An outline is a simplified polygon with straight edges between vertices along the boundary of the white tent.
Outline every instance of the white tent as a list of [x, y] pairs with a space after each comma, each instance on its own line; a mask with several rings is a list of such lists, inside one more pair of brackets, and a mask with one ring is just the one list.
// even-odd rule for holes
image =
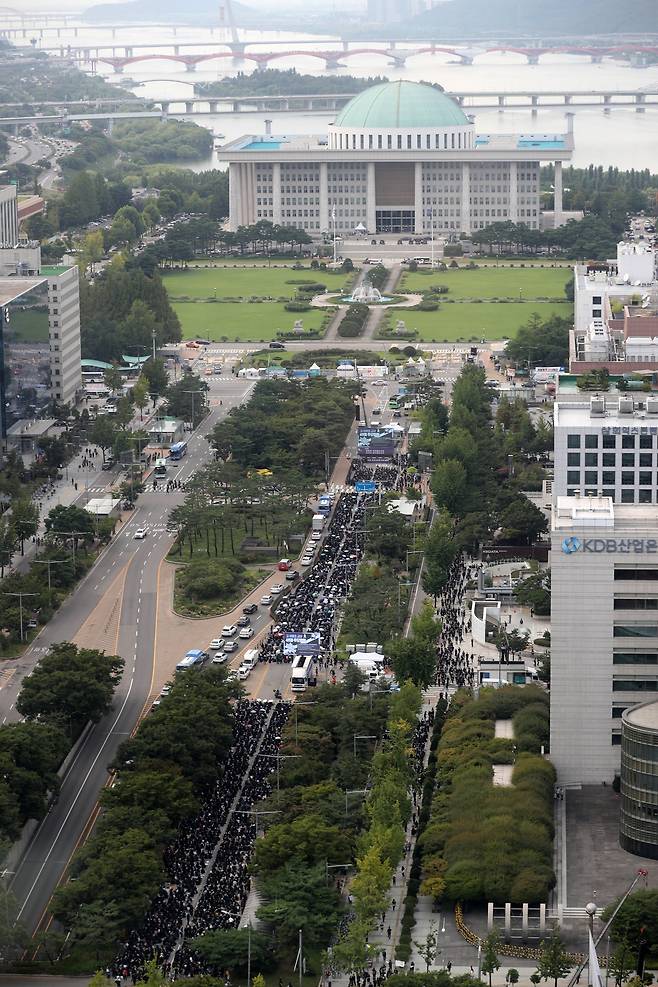
[[309, 370], [314, 371], [320, 370], [320, 368], [318, 364], [314, 362], [309, 368]]
[[354, 228], [355, 233], [356, 232], [366, 232], [366, 228], [362, 223], [358, 223]]

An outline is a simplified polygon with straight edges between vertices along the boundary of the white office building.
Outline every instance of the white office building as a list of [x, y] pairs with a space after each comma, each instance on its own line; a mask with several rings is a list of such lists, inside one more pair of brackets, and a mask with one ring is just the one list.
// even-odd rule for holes
[[557, 770], [559, 784], [610, 784], [620, 769], [622, 714], [629, 708], [658, 694], [658, 507], [649, 504], [615, 505], [609, 497], [558, 497], [553, 508], [551, 539], [552, 602], [551, 615], [551, 759]]
[[51, 374], [51, 394], [54, 399], [67, 405], [73, 405], [82, 386], [81, 369], [81, 336], [79, 290], [79, 274], [77, 266], [42, 267], [41, 274], [48, 278], [49, 326], [49, 335]]
[[555, 459], [553, 487], [554, 496], [609, 497], [615, 504], [658, 504], [658, 397], [644, 392], [559, 396], [554, 406], [554, 455]]
[[343, 234], [357, 229], [382, 234], [472, 233], [496, 222], [510, 221], [540, 228], [540, 163], [553, 162], [555, 169], [555, 226], [565, 221], [562, 200], [562, 164], [571, 160], [574, 145], [570, 116], [567, 134], [481, 134], [457, 102], [433, 86], [400, 80], [375, 86], [355, 96], [339, 113], [326, 135], [300, 135], [248, 134], [221, 147], [221, 158], [229, 162], [229, 229], [268, 220], [279, 225], [302, 228], [315, 237], [334, 229]]

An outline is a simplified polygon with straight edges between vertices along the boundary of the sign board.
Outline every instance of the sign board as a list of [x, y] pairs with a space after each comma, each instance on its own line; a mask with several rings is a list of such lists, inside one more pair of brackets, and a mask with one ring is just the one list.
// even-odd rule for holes
[[564, 554], [571, 555], [578, 553], [611, 554], [658, 554], [658, 539], [642, 538], [583, 538], [575, 536], [566, 536], [561, 543], [561, 549]]
[[306, 655], [317, 656], [320, 652], [320, 632], [312, 631], [306, 632], [286, 632], [284, 636], [283, 653], [287, 656], [293, 656]]
[[355, 488], [356, 492], [363, 493], [372, 493], [376, 492], [377, 488], [377, 483], [374, 481], [360, 481], [355, 484]]
[[369, 459], [392, 459], [395, 453], [396, 443], [395, 434], [388, 429], [378, 426], [359, 426], [357, 436], [357, 450], [359, 457]]
[[537, 383], [543, 383], [554, 382], [559, 376], [560, 372], [564, 371], [564, 367], [538, 367], [533, 370], [532, 374], [533, 380]]

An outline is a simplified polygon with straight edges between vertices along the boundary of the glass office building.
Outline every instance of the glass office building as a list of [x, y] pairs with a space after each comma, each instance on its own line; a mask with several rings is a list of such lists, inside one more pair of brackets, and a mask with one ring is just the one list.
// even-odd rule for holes
[[51, 374], [49, 326], [48, 282], [46, 278], [34, 279], [18, 279], [4, 283], [0, 292], [0, 307], [2, 315], [2, 329], [0, 337], [0, 389], [2, 438], [6, 436], [8, 429], [20, 419], [30, 419], [41, 417], [51, 398]]
[[652, 701], [626, 710], [622, 717], [620, 843], [625, 850], [640, 856], [658, 859], [658, 701]]

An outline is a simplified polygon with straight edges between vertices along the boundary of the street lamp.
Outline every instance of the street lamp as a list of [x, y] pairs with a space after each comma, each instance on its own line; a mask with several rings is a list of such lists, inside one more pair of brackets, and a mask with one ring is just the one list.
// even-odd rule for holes
[[345, 817], [348, 813], [348, 796], [355, 795], [364, 795], [364, 796], [368, 793], [368, 789], [361, 790], [345, 790]]
[[277, 785], [277, 800], [279, 799], [280, 793], [280, 759], [286, 759], [298, 758], [302, 755], [285, 755], [277, 753], [275, 754], [267, 754], [260, 752], [257, 756], [276, 759]]
[[297, 711], [299, 706], [316, 705], [318, 701], [298, 701], [294, 703], [293, 707], [295, 715], [295, 743], [298, 744], [298, 715]]
[[47, 559], [37, 559], [33, 560], [34, 564], [44, 564], [48, 566], [47, 572], [49, 600], [52, 603], [51, 584], [51, 566], [54, 564], [62, 564], [71, 560], [68, 558], [63, 560]]
[[23, 597], [33, 597], [39, 595], [35, 593], [15, 592], [5, 592], [3, 595], [11, 596], [19, 598], [19, 609], [20, 631], [20, 639], [22, 644], [24, 639], [23, 622]]

